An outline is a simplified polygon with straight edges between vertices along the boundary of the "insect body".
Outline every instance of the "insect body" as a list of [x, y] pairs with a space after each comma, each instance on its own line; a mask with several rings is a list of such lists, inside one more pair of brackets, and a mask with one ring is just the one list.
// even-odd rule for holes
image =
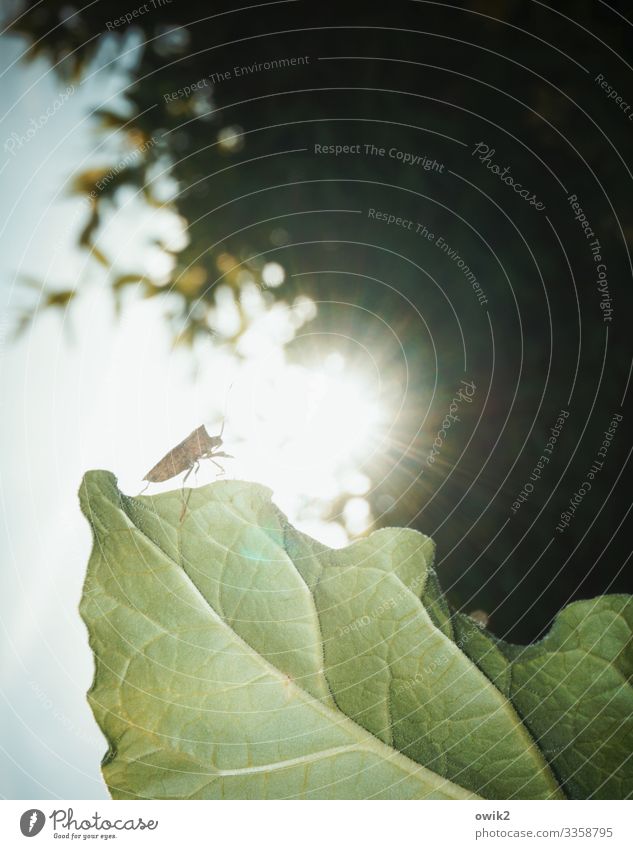
[[200, 460], [209, 459], [223, 472], [225, 471], [212, 457], [230, 457], [231, 455], [215, 450], [223, 444], [222, 433], [214, 437], [209, 436], [203, 424], [171, 450], [148, 472], [144, 479], [149, 482], [161, 482], [169, 479], [187, 470], [183, 484], [193, 469], [199, 465]]
[[[145, 476], [144, 480], [149, 483], [166, 481], [186, 470], [182, 483], [184, 493], [184, 484], [193, 470], [197, 471], [201, 460], [208, 459], [215, 464], [223, 475], [224, 469], [214, 458], [218, 457], [229, 458], [233, 456], [218, 450], [223, 444], [222, 435], [224, 426], [223, 422], [219, 436], [209, 436], [203, 424], [196, 429], [180, 443], [168, 452]], [[181, 522], [185, 512], [188, 500], [183, 503], [183, 511], [181, 515]]]

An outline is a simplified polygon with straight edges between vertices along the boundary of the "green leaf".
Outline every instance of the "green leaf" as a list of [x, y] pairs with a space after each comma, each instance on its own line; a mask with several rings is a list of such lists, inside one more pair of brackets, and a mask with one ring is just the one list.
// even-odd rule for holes
[[559, 616], [549, 635], [537, 645], [522, 648], [498, 642], [470, 619], [450, 612], [431, 566], [435, 549], [431, 539], [409, 529], [385, 529], [336, 552], [292, 529], [263, 486], [227, 480], [193, 490], [181, 524], [181, 491], [135, 498], [122, 496], [111, 473], [97, 471], [86, 474], [80, 492], [82, 508], [93, 528], [94, 544], [81, 605], [97, 666], [89, 701], [110, 746], [102, 770], [113, 798], [507, 798], [624, 797], [633, 794], [633, 696], [630, 685], [632, 599], [615, 595], [570, 605]]

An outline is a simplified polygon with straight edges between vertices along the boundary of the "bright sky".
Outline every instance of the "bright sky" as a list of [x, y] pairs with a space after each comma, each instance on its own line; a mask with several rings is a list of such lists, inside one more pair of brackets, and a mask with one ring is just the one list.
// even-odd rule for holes
[[[92, 677], [92, 659], [77, 608], [91, 543], [89, 528], [78, 510], [76, 492], [83, 472], [91, 467], [112, 469], [125, 492], [138, 493], [144, 473], [168, 450], [202, 422], [216, 434], [231, 383], [224, 447], [238, 459], [225, 462], [228, 475], [264, 482], [273, 488], [276, 502], [307, 532], [332, 545], [344, 545], [350, 533], [362, 532], [371, 520], [363, 497], [370, 483], [358, 470], [359, 461], [378, 448], [376, 430], [385, 423], [378, 402], [381, 378], [369, 355], [361, 374], [353, 374], [337, 353], [325, 350], [322, 360], [309, 369], [287, 364], [278, 340], [291, 338], [314, 310], [305, 302], [292, 309], [279, 305], [270, 311], [256, 285], [246, 290], [254, 323], [242, 344], [249, 355], [244, 365], [212, 349], [203, 352], [194, 380], [191, 360], [185, 351], [173, 351], [160, 300], [131, 303], [116, 322], [102, 271], [73, 248], [85, 207], [65, 193], [64, 183], [72, 169], [94, 164], [94, 148], [101, 140], [85, 118], [91, 108], [115, 94], [122, 81], [104, 73], [76, 89], [57, 113], [21, 145], [7, 145], [8, 138], [25, 137], [32, 118], [41, 115], [66, 87], [40, 63], [10, 67], [21, 51], [20, 41], [1, 37], [0, 94], [5, 111], [0, 122], [0, 190], [5, 203], [0, 261], [0, 396], [4, 400], [0, 450], [0, 493], [3, 521], [0, 533], [3, 697], [0, 719], [9, 749], [0, 752], [0, 793], [7, 798], [107, 798], [98, 767], [105, 746], [84, 698]], [[67, 313], [44, 313], [16, 343], [9, 336], [20, 307], [37, 303], [38, 290], [19, 283], [23, 274], [52, 287], [70, 288], [80, 280], [83, 294]], [[165, 219], [142, 217], [132, 198], [114, 220], [107, 242], [118, 246], [119, 258], [145, 244], [149, 232], [165, 226]], [[338, 524], [323, 521], [325, 506], [344, 491], [355, 495]], [[269, 286], [280, 282], [283, 271], [273, 264], [267, 270]], [[200, 471], [197, 484], [214, 479], [212, 466]]]

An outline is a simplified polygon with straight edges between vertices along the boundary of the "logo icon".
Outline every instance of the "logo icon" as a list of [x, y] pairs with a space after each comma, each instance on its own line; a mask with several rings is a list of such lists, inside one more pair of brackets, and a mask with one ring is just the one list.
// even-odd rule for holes
[[45, 823], [46, 818], [43, 812], [38, 809], [29, 809], [23, 813], [20, 819], [20, 827], [22, 834], [26, 837], [32, 837], [40, 833]]

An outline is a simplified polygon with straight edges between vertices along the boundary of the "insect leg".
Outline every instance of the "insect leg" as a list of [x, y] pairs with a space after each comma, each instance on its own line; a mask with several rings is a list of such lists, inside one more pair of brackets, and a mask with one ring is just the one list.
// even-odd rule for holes
[[148, 480], [144, 488], [139, 492], [137, 497], [141, 495], [146, 491], [150, 484], [150, 480], [149, 482]]
[[186, 513], [187, 508], [189, 499], [191, 495], [191, 487], [186, 497], [185, 496], [185, 484], [189, 476], [196, 466], [197, 464], [199, 468], [199, 463], [195, 462], [191, 464], [182, 481], [182, 488], [181, 492], [183, 503], [182, 510], [180, 516], [180, 522], [182, 522]]
[[213, 464], [219, 469], [221, 474], [226, 474], [224, 468], [211, 457], [207, 458], [210, 459]]

